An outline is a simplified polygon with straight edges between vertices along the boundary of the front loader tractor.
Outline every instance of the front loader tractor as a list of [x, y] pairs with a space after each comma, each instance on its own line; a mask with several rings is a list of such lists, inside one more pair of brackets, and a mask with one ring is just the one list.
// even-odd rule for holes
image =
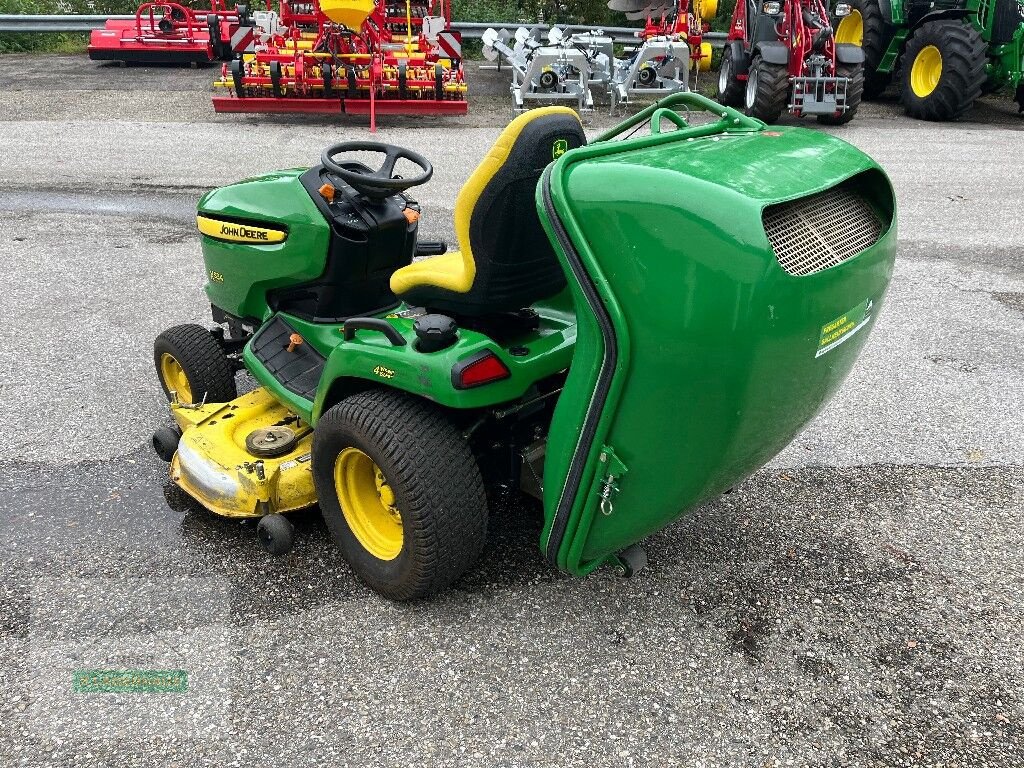
[[721, 63], [718, 94], [720, 102], [734, 106], [744, 105], [748, 114], [769, 123], [777, 121], [782, 113], [787, 111], [797, 116], [814, 116], [822, 123], [836, 125], [847, 123], [855, 116], [863, 91], [863, 54], [855, 45], [837, 44], [826, 7], [821, 0], [739, 0], [736, 4]]
[[981, 94], [1005, 88], [1013, 88], [1020, 110], [1024, 112], [1024, 5], [1020, 0], [849, 0], [850, 13], [838, 21], [836, 32], [837, 42], [862, 45], [865, 58], [865, 95], [870, 98], [882, 93], [894, 78], [898, 81], [904, 108], [911, 117], [929, 120], [953, 120], [964, 114]]

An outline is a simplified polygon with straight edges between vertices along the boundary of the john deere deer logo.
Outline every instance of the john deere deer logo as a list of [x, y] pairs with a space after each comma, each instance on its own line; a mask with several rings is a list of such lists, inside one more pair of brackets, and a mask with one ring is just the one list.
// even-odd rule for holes
[[565, 154], [568, 150], [568, 143], [566, 139], [557, 139], [553, 145], [552, 154], [554, 160]]

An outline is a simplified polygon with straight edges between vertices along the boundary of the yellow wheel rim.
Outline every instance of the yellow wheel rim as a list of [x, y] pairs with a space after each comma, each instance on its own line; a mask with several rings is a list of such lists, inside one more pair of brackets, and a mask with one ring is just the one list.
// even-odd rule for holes
[[698, 13], [702, 20], [710, 22], [717, 15], [718, 0], [701, 0], [698, 4]]
[[848, 16], [842, 18], [835, 32], [835, 42], [842, 44], [853, 44], [861, 47], [863, 43], [863, 18], [861, 14], [858, 10], [852, 10]]
[[941, 77], [942, 69], [942, 57], [938, 48], [930, 44], [922, 49], [914, 59], [910, 75], [910, 84], [915, 95], [921, 98], [929, 96], [936, 88]]
[[343, 449], [336, 459], [334, 470], [335, 488], [345, 520], [356, 539], [365, 550], [378, 559], [388, 561], [395, 559], [400, 554], [403, 544], [403, 528], [401, 515], [396, 505], [395, 495], [382, 472], [368, 455], [355, 447]]
[[191, 387], [187, 376], [183, 368], [174, 356], [165, 352], [160, 358], [160, 375], [163, 382], [168, 391], [175, 391], [180, 402], [189, 404], [193, 403]]
[[712, 47], [710, 43], [701, 43], [700, 48], [701, 55], [702, 57], [699, 62], [699, 71], [704, 72], [710, 70], [711, 66]]

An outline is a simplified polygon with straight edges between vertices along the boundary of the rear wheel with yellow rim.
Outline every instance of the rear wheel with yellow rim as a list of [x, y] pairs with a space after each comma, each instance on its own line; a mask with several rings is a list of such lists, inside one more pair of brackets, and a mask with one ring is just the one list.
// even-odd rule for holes
[[966, 112], [980, 95], [986, 80], [986, 46], [980, 34], [966, 19], [941, 19], [922, 24], [908, 41], [901, 62], [901, 99], [908, 114], [915, 118], [936, 121], [954, 120]]
[[886, 22], [879, 0], [847, 0], [851, 10], [849, 15], [835, 18], [834, 24], [836, 45], [853, 45], [862, 47], [864, 58], [864, 97], [869, 99], [880, 95], [888, 86], [891, 80], [891, 73], [878, 72], [878, 68], [894, 35], [894, 28]]
[[185, 324], [169, 328], [158, 336], [154, 344], [154, 361], [159, 381], [169, 400], [173, 391], [180, 402], [188, 404], [203, 402], [228, 402], [237, 396], [233, 365], [220, 345], [207, 329], [195, 324]]
[[314, 434], [312, 469], [321, 510], [332, 536], [356, 575], [380, 594], [396, 600], [413, 600], [438, 592], [462, 576], [480, 556], [486, 539], [487, 503], [479, 468], [466, 440], [442, 412], [430, 403], [397, 391], [371, 390], [350, 396], [327, 411], [318, 422]]

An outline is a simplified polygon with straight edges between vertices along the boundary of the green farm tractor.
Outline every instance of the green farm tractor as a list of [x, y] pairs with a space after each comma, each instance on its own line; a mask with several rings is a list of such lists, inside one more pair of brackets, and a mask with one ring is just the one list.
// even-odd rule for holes
[[894, 77], [898, 79], [902, 102], [908, 114], [916, 118], [936, 121], [953, 120], [964, 114], [981, 94], [1005, 88], [1012, 89], [1020, 109], [1024, 113], [1024, 0], [848, 0], [837, 5], [836, 42], [862, 45], [865, 57], [865, 97], [876, 97], [887, 88]]
[[[491, 502], [498, 491], [531, 494], [543, 506], [542, 556], [561, 571], [581, 576], [606, 563], [629, 575], [646, 562], [638, 542], [749, 476], [788, 444], [833, 395], [854, 364], [882, 307], [896, 250], [895, 198], [889, 180], [876, 163], [852, 146], [824, 133], [766, 124], [690, 92], [671, 96], [588, 143], [577, 114], [563, 106], [532, 110], [511, 121], [456, 197], [454, 223], [459, 250], [418, 238], [422, 208], [409, 191], [431, 178], [429, 160], [398, 146], [363, 141], [331, 145], [314, 167], [275, 172], [213, 190], [199, 202], [198, 222], [215, 329], [192, 324], [171, 327], [157, 338], [153, 358], [175, 423], [154, 433], [154, 448], [170, 465], [170, 480], [207, 508], [227, 518], [256, 518], [259, 540], [274, 555], [292, 547], [291, 511], [317, 504], [343, 556], [362, 580], [387, 597], [406, 601], [436, 592], [457, 580], [485, 551]], [[238, 395], [235, 372], [247, 369], [258, 387]], [[365, 153], [383, 154], [384, 161], [366, 166]], [[690, 124], [699, 112], [711, 112], [707, 123]]]

